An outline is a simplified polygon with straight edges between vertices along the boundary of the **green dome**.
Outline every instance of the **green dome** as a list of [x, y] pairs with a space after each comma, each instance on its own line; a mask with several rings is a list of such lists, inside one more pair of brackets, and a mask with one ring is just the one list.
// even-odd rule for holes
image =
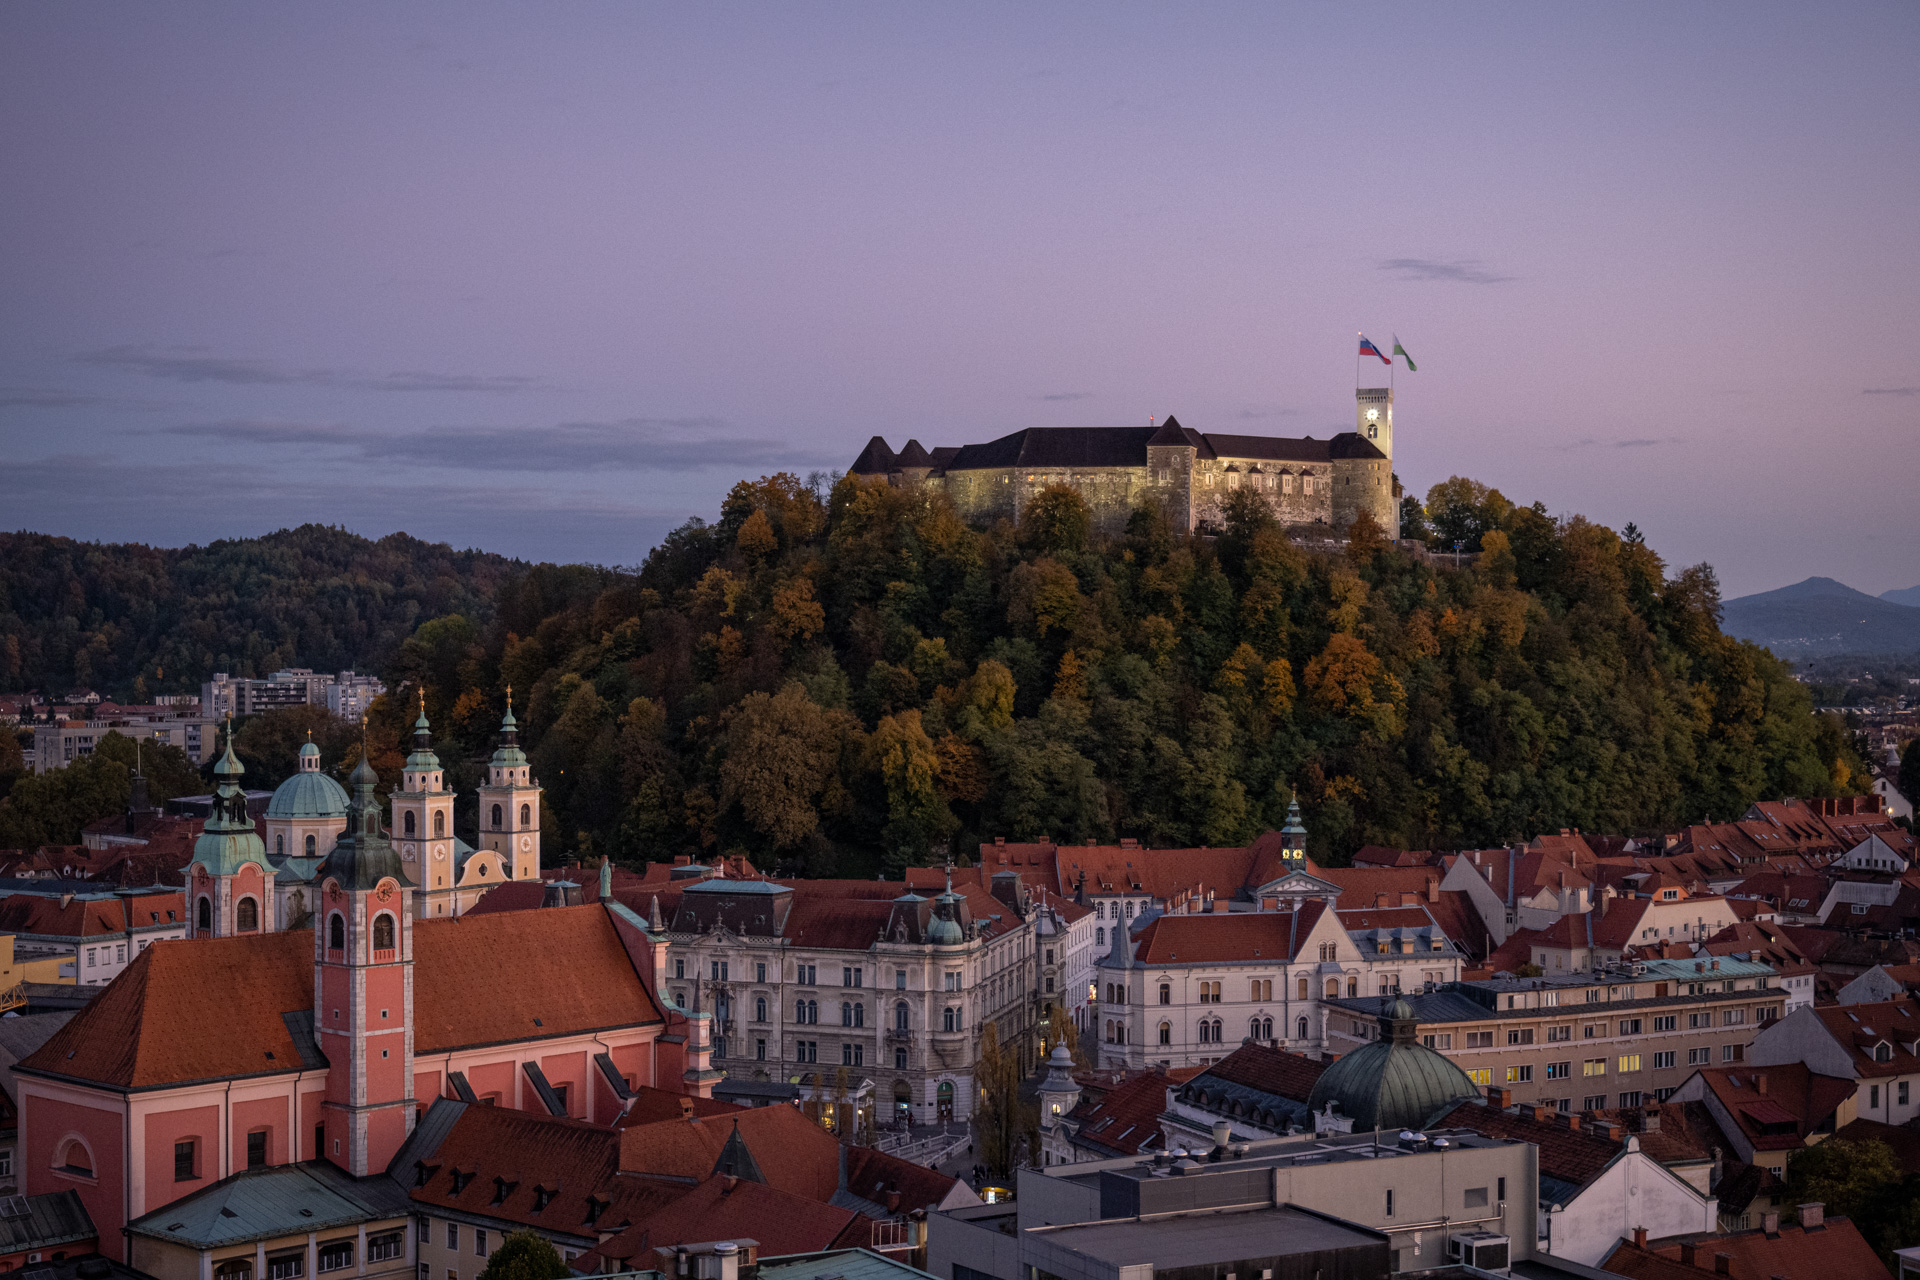
[[343, 818], [348, 813], [348, 797], [346, 791], [334, 779], [319, 771], [302, 771], [294, 774], [276, 788], [267, 810], [267, 817], [277, 819], [310, 818]]
[[214, 771], [218, 783], [211, 813], [194, 845], [192, 862], [203, 866], [213, 876], [233, 876], [245, 862], [256, 863], [270, 879], [274, 871], [267, 861], [264, 843], [248, 812], [245, 794], [238, 783], [245, 770], [232, 751], [232, 733], [229, 727], [227, 746]]
[[1420, 1129], [1450, 1104], [1479, 1097], [1479, 1090], [1463, 1070], [1441, 1054], [1417, 1042], [1415, 1010], [1404, 998], [1397, 998], [1379, 1015], [1380, 1037], [1334, 1061], [1315, 1083], [1307, 1103], [1311, 1112], [1324, 1112], [1329, 1103], [1338, 1103], [1339, 1114], [1351, 1120], [1355, 1131], [1374, 1129]]

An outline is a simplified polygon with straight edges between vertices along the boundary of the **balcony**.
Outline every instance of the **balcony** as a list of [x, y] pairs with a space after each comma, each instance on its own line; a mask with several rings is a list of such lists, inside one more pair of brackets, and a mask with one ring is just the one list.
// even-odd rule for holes
[[909, 1045], [913, 1042], [915, 1033], [911, 1029], [889, 1028], [885, 1033], [886, 1043], [900, 1045]]

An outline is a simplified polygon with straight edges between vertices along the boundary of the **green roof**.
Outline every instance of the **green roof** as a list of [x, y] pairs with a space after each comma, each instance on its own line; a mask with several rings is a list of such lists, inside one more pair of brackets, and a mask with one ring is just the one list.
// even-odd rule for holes
[[807, 1254], [784, 1255], [760, 1259], [758, 1280], [819, 1280], [823, 1277], [834, 1277], [838, 1280], [934, 1280], [930, 1273], [867, 1249], [850, 1249]]
[[1337, 1102], [1339, 1114], [1351, 1120], [1356, 1131], [1371, 1129], [1421, 1129], [1451, 1104], [1481, 1095], [1464, 1070], [1441, 1054], [1417, 1042], [1413, 1006], [1398, 997], [1379, 1014], [1381, 1037], [1335, 1060], [1317, 1080], [1308, 1099], [1309, 1110], [1318, 1113]]
[[293, 774], [276, 788], [266, 813], [268, 818], [324, 818], [345, 817], [348, 811], [349, 798], [344, 788], [332, 778], [319, 771], [301, 771]]
[[279, 1237], [353, 1227], [371, 1221], [406, 1217], [410, 1208], [404, 1191], [384, 1174], [356, 1180], [323, 1160], [241, 1172], [132, 1221], [126, 1229], [131, 1233], [166, 1240], [198, 1249], [223, 1247]]

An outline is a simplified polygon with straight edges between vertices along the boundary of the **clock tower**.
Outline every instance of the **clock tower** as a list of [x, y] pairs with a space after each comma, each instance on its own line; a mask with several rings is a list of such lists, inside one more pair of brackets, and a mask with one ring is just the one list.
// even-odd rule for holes
[[498, 745], [489, 763], [487, 782], [479, 787], [480, 848], [498, 852], [508, 879], [536, 879], [540, 873], [540, 786], [532, 777], [527, 757], [517, 741], [517, 723], [511, 708], [511, 690], [509, 686], [506, 709], [500, 728]]
[[1356, 391], [1357, 406], [1356, 431], [1361, 438], [1372, 444], [1391, 460], [1393, 453], [1393, 392], [1391, 388], [1361, 388]]

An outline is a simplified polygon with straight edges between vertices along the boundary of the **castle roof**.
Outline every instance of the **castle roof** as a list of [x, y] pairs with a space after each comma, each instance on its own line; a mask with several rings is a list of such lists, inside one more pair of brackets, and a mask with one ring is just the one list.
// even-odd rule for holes
[[1027, 428], [984, 444], [971, 444], [961, 447], [946, 467], [947, 471], [1012, 467], [1089, 467], [1112, 466], [1145, 467], [1147, 441], [1157, 433], [1152, 426], [1133, 427], [1079, 427]]
[[895, 467], [899, 469], [914, 468], [928, 468], [932, 466], [932, 460], [922, 445], [915, 439], [910, 439], [894, 459]]
[[895, 455], [882, 437], [875, 435], [868, 443], [849, 469], [850, 474], [863, 475], [884, 475], [895, 469]]

